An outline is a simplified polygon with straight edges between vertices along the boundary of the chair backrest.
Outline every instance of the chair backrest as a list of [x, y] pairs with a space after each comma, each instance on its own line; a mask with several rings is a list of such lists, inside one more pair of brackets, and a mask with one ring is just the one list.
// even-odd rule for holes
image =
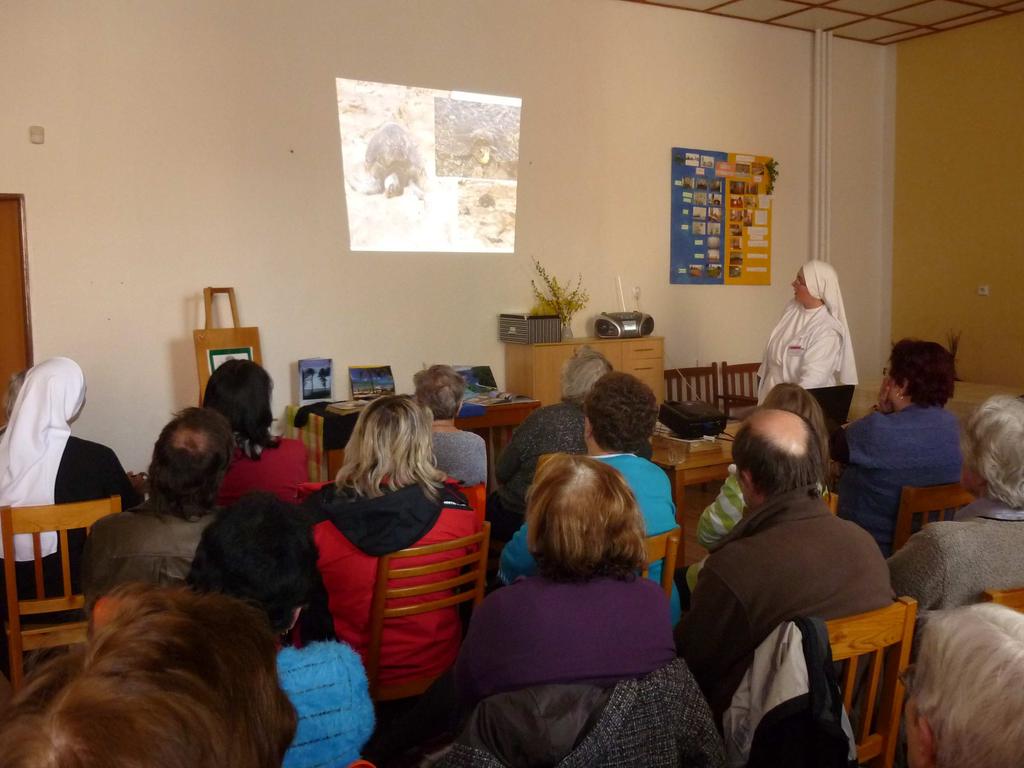
[[983, 600], [1006, 606], [1020, 612], [1024, 612], [1024, 587], [1019, 588], [996, 590], [997, 589], [987, 590], [983, 593]]
[[923, 515], [922, 526], [929, 522], [952, 519], [958, 509], [972, 502], [974, 498], [959, 482], [944, 485], [917, 487], [905, 485], [902, 489], [899, 509], [893, 536], [892, 550], [893, 554], [902, 547], [914, 532], [917, 517]]
[[749, 407], [757, 404], [757, 374], [761, 363], [730, 364], [724, 361], [721, 364], [722, 393], [721, 398], [725, 415], [729, 417], [733, 408], [738, 407]]
[[648, 577], [648, 573], [651, 566], [659, 561], [663, 561], [663, 565], [660, 583], [667, 596], [671, 601], [674, 579], [674, 575], [680, 549], [681, 535], [680, 528], [676, 526], [665, 533], [646, 537], [647, 554], [646, 565], [642, 572], [643, 577]]
[[718, 366], [716, 362], [708, 366], [666, 369], [664, 375], [666, 386], [666, 401], [691, 401], [698, 400], [716, 407], [718, 399]]
[[839, 494], [834, 492], [829, 492], [825, 499], [827, 505], [831, 513], [835, 516], [838, 512], [839, 504]]
[[486, 509], [486, 500], [487, 496], [486, 483], [475, 484], [477, 485], [466, 486], [460, 485], [459, 489], [466, 498], [468, 503], [475, 511], [478, 522], [482, 524], [484, 521]]
[[[856, 736], [859, 764], [879, 768], [889, 768], [893, 765], [905, 689], [899, 679], [900, 673], [908, 666], [917, 611], [917, 601], [907, 597], [902, 597], [892, 604], [877, 610], [827, 622], [831, 650], [834, 662], [846, 662], [841, 678], [844, 705], [848, 713], [853, 711], [855, 696], [860, 703], [858, 717], [851, 717], [858, 725]], [[869, 656], [870, 666], [866, 676], [858, 676], [858, 661], [865, 656]]]
[[[387, 620], [445, 609], [463, 603], [479, 604], [484, 598], [490, 529], [490, 523], [485, 521], [478, 533], [441, 543], [407, 548], [379, 558], [369, 620], [370, 636], [366, 667], [371, 697], [376, 701], [404, 698], [422, 693], [434, 682], [432, 677], [419, 678], [396, 685], [384, 686], [379, 684], [381, 642]], [[428, 564], [404, 565], [410, 558], [429, 559]]]
[[[3, 563], [7, 604], [7, 626], [11, 681], [15, 690], [20, 688], [23, 676], [22, 655], [24, 651], [83, 642], [86, 638], [86, 622], [76, 622], [22, 627], [22, 617], [82, 609], [85, 604], [84, 595], [72, 591], [68, 530], [90, 529], [97, 520], [121, 511], [121, 501], [119, 495], [97, 500], [63, 504], [0, 508], [0, 530], [5, 556]], [[33, 536], [35, 598], [19, 600], [14, 539], [16, 534], [29, 534]], [[46, 596], [39, 534], [53, 530], [58, 533], [62, 588], [60, 595]]]

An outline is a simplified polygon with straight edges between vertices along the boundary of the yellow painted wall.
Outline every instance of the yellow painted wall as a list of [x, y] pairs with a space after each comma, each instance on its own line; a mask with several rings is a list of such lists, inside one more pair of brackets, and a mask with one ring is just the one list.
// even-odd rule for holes
[[[963, 332], [958, 359], [958, 375], [968, 381], [1024, 386], [1024, 13], [900, 44], [898, 50], [895, 163], [892, 338], [910, 336], [945, 342], [947, 331], [954, 328]], [[980, 284], [990, 287], [989, 297], [978, 296]]]

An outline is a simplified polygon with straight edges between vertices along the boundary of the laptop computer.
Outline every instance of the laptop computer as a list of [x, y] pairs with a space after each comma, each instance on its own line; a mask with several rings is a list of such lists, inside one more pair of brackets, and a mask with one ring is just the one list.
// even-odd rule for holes
[[839, 385], [835, 386], [809, 389], [808, 391], [818, 402], [822, 409], [829, 434], [840, 428], [847, 421], [856, 385]]

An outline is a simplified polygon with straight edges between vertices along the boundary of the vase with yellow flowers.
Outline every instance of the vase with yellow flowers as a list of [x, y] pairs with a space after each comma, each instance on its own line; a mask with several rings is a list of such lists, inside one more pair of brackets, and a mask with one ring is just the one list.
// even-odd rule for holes
[[545, 315], [558, 315], [561, 325], [563, 339], [572, 338], [571, 323], [573, 317], [589, 303], [589, 294], [582, 284], [582, 275], [578, 274], [574, 287], [571, 281], [563, 285], [555, 276], [549, 274], [545, 268], [534, 258], [533, 264], [543, 286], [539, 288], [536, 280], [530, 280], [536, 302], [531, 313]]

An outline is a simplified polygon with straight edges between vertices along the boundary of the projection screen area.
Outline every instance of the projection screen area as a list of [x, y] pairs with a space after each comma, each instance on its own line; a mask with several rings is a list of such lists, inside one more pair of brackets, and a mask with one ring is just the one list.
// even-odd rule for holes
[[336, 86], [351, 251], [514, 252], [521, 99], [337, 78]]

